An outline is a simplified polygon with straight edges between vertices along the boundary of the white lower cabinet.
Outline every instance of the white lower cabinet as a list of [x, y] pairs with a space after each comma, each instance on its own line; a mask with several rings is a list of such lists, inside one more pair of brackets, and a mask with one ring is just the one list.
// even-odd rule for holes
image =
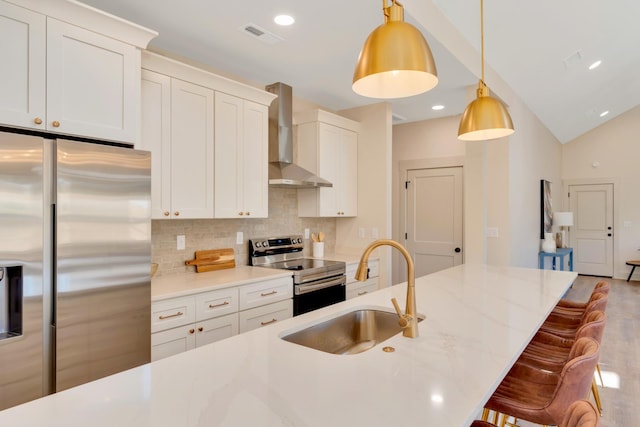
[[259, 281], [249, 284], [212, 291], [196, 293], [186, 296], [157, 301], [152, 304], [151, 336], [151, 360], [154, 361], [202, 346], [288, 318], [293, 317], [293, 284], [290, 276]]
[[350, 299], [370, 293], [378, 290], [379, 284], [378, 275], [379, 277], [379, 261], [377, 260], [370, 259], [368, 263], [369, 269], [368, 279], [362, 282], [355, 280], [355, 273], [357, 269], [358, 262], [347, 264], [346, 269], [347, 282], [346, 285], [346, 300]]

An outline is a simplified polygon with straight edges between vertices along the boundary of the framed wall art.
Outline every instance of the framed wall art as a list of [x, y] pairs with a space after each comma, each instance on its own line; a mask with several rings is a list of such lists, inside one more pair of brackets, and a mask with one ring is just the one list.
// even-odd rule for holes
[[552, 233], [552, 220], [553, 214], [551, 192], [551, 181], [541, 180], [540, 185], [541, 203], [540, 201], [541, 213], [541, 217], [540, 238], [544, 240], [544, 233]]

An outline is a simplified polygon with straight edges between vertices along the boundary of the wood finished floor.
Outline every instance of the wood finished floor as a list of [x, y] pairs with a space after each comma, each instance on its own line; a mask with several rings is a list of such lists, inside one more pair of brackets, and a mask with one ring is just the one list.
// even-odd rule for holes
[[[600, 367], [604, 374], [605, 387], [599, 387], [603, 410], [603, 416], [600, 422], [600, 427], [631, 427], [640, 426], [640, 282], [585, 276], [579, 276], [567, 294], [567, 298], [585, 302], [589, 297], [594, 286], [600, 280], [605, 280], [612, 284], [606, 310], [607, 322], [602, 342], [600, 358]], [[532, 425], [521, 420], [518, 425], [528, 427]], [[614, 387], [616, 379], [620, 380], [618, 388]]]

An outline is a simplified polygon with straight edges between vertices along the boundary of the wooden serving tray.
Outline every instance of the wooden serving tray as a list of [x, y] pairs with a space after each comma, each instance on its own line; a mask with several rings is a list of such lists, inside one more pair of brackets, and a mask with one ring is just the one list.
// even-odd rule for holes
[[185, 261], [185, 264], [190, 266], [195, 265], [197, 273], [231, 268], [235, 268], [235, 257], [233, 248], [225, 248], [221, 249], [195, 251], [195, 259]]

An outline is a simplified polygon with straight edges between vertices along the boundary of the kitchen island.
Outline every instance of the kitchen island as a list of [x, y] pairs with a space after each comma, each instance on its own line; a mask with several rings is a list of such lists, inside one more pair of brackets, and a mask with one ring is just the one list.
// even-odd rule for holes
[[[352, 355], [332, 355], [282, 340], [282, 336], [357, 308], [377, 308], [392, 311], [390, 298], [396, 297], [403, 307], [407, 285], [401, 284], [246, 333], [0, 412], [0, 426], [173, 426], [469, 426], [542, 322], [576, 277], [577, 273], [466, 264], [416, 279], [417, 310], [427, 318], [419, 324], [420, 336], [413, 340], [399, 334], [363, 353]], [[382, 346], [393, 346], [396, 352], [382, 352]]]

